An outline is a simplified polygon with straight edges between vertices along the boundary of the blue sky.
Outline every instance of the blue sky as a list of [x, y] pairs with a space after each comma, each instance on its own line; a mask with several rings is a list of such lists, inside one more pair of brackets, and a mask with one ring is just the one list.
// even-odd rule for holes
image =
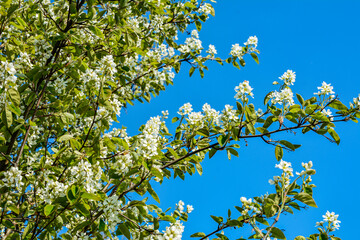
[[[188, 101], [192, 104], [195, 111], [199, 111], [204, 103], [208, 103], [217, 110], [223, 109], [225, 104], [235, 105], [234, 87], [244, 80], [249, 80], [254, 90], [255, 97], [252, 101], [256, 108], [263, 107], [262, 102], [267, 92], [277, 89], [271, 84], [288, 69], [295, 71], [298, 77], [292, 91], [302, 94], [306, 98], [311, 97], [323, 80], [331, 84], [342, 101], [347, 104], [360, 93], [360, 80], [358, 75], [360, 50], [360, 33], [358, 12], [360, 1], [310, 1], [306, 0], [292, 1], [249, 1], [227, 0], [214, 4], [216, 16], [203, 25], [203, 30], [199, 33], [204, 45], [215, 44], [219, 57], [227, 57], [232, 45], [236, 43], [242, 44], [250, 36], [256, 35], [259, 40], [258, 48], [261, 52], [259, 66], [248, 56], [246, 67], [240, 71], [228, 65], [223, 66], [213, 63], [208, 65], [210, 69], [202, 80], [196, 72], [192, 78], [188, 78], [188, 68], [184, 65], [181, 72], [176, 76], [174, 86], [170, 86], [149, 104], [137, 104], [122, 113], [119, 125], [127, 126], [129, 133], [136, 134], [139, 126], [144, 123], [152, 116], [160, 115], [162, 110], [169, 110], [171, 118], [176, 115], [178, 108]], [[273, 147], [265, 144], [259, 139], [248, 140], [248, 146], [241, 142], [240, 156], [229, 161], [224, 153], [217, 154], [211, 159], [206, 158], [203, 163], [204, 175], [186, 176], [185, 181], [172, 179], [156, 187], [163, 209], [174, 206], [181, 199], [187, 204], [193, 205], [195, 209], [186, 224], [183, 239], [188, 239], [191, 234], [198, 231], [209, 233], [216, 229], [216, 225], [209, 215], [226, 216], [228, 207], [235, 213], [234, 205], [241, 205], [240, 196], [251, 197], [262, 195], [273, 190], [268, 181], [272, 176], [280, 174], [280, 170], [274, 168], [276, 161]], [[353, 230], [357, 229], [356, 216], [359, 195], [358, 178], [359, 160], [358, 153], [360, 125], [350, 122], [337, 124], [336, 129], [341, 138], [340, 146], [330, 143], [326, 139], [312, 133], [304, 135], [300, 132], [295, 135], [285, 134], [279, 136], [303, 146], [295, 152], [284, 152], [284, 160], [291, 161], [295, 169], [299, 170], [302, 162], [313, 161], [317, 173], [312, 180], [318, 187], [314, 189], [314, 197], [319, 209], [311, 208], [292, 215], [282, 216], [277, 226], [285, 231], [286, 236], [291, 239], [301, 234], [306, 236], [316, 232], [315, 223], [320, 220], [327, 210], [337, 213], [341, 222], [337, 235], [343, 239], [353, 239]], [[226, 231], [231, 239], [251, 235], [250, 229]]]

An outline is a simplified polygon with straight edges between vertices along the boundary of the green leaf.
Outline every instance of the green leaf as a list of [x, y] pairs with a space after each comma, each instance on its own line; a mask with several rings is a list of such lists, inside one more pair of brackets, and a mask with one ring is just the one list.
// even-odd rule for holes
[[294, 196], [294, 198], [307, 205], [313, 207], [317, 208], [317, 206], [314, 200], [311, 195], [307, 193], [302, 192]]
[[[282, 239], [286, 239], [286, 238], [283, 232], [279, 229], [275, 227], [273, 227], [270, 232], [272, 237], [275, 238]], [[271, 227], [267, 228], [267, 230], [271, 229], [269, 228]]]
[[7, 105], [5, 105], [5, 108], [3, 112], [2, 113], [2, 119], [5, 124], [6, 124], [7, 128], [10, 128], [12, 124], [13, 121], [12, 112], [9, 110]]
[[349, 109], [342, 103], [340, 103], [342, 102], [338, 100], [334, 100], [328, 105], [333, 108], [341, 111], [345, 111]]
[[304, 100], [300, 94], [296, 94], [298, 100], [301, 105], [304, 106], [305, 101]]
[[306, 240], [306, 238], [302, 236], [298, 236], [293, 240]]
[[281, 140], [280, 143], [281, 144], [292, 150], [295, 150], [296, 149], [294, 145], [291, 143], [285, 140]]
[[95, 26], [93, 25], [92, 25], [88, 27], [89, 30], [97, 36], [101, 38], [102, 39], [104, 39], [104, 36], [101, 30]]
[[52, 212], [54, 208], [54, 206], [49, 204], [44, 207], [44, 212], [45, 216], [49, 216]]
[[14, 205], [9, 205], [8, 208], [15, 213], [18, 214], [20, 213], [19, 208]]
[[92, 200], [96, 201], [100, 201], [102, 198], [100, 196], [93, 193], [85, 193], [87, 192], [81, 194], [81, 198]]
[[18, 91], [14, 88], [10, 88], [8, 91], [8, 93], [13, 104], [17, 106], [21, 105], [20, 104], [20, 95]]
[[205, 237], [206, 235], [206, 234], [202, 232], [198, 232], [193, 234], [189, 237]]
[[259, 64], [259, 60], [257, 55], [254, 53], [250, 53], [250, 54], [257, 64]]
[[118, 227], [117, 234], [119, 230], [123, 236], [124, 235], [127, 239], [131, 239], [131, 237], [130, 232], [128, 226], [124, 223], [122, 223], [118, 225]]
[[160, 200], [158, 196], [151, 186], [152, 185], [148, 184], [148, 189], [147, 190], [149, 193], [154, 199], [155, 200], [159, 203], [160, 203]]
[[213, 220], [219, 224], [222, 223], [223, 219], [222, 217], [218, 217], [216, 216], [210, 215]]
[[340, 141], [340, 138], [334, 129], [330, 128], [329, 127], [328, 131], [331, 136], [338, 145], [339, 145]]
[[217, 151], [216, 149], [212, 148], [209, 152], [209, 158], [210, 160]]
[[73, 136], [69, 134], [65, 134], [63, 135], [57, 139], [59, 140], [57, 141], [61, 142], [69, 140], [73, 138]]
[[195, 67], [191, 67], [189, 71], [189, 76], [191, 77], [193, 74], [195, 70]]
[[281, 146], [279, 145], [278, 144], [275, 148], [275, 156], [278, 161], [280, 161], [282, 159], [283, 155], [283, 150]]

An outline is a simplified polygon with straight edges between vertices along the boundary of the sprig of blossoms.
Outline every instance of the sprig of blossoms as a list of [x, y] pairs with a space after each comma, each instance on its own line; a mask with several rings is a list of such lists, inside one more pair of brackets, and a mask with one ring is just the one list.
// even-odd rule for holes
[[[328, 210], [325, 215], [321, 216], [323, 217], [323, 221], [319, 222], [316, 223], [316, 226], [320, 226], [331, 232], [332, 231], [334, 231], [340, 228], [340, 223], [342, 222], [338, 220], [338, 216], [340, 215], [337, 215], [333, 212], [330, 213]], [[328, 223], [325, 227], [324, 225], [326, 221]]]
[[275, 165], [275, 167], [281, 169], [283, 172], [281, 176], [283, 180], [284, 187], [285, 187], [289, 186], [290, 182], [290, 177], [293, 176], [293, 168], [291, 167], [291, 163], [289, 162], [284, 161], [281, 159], [280, 163]]
[[247, 100], [247, 96], [249, 96], [253, 97], [255, 95], [252, 92], [253, 88], [249, 85], [249, 81], [245, 80], [237, 86], [235, 88], [236, 93], [235, 98], [236, 99], [242, 99], [240, 100], [245, 101]]
[[330, 85], [332, 84], [327, 84], [327, 83], [323, 81], [321, 87], [317, 87], [320, 91], [316, 93], [313, 94], [321, 96], [322, 95], [326, 96], [324, 95], [330, 95], [331, 99], [332, 98], [336, 97], [334, 96], [335, 92], [333, 90], [333, 86]]
[[181, 107], [179, 109], [178, 114], [183, 116], [189, 114], [193, 109], [192, 110], [192, 105], [190, 103], [186, 103]]
[[240, 200], [241, 201], [243, 205], [242, 204], [243, 211], [241, 213], [242, 215], [246, 215], [247, 214], [251, 211], [253, 211], [255, 213], [261, 213], [261, 208], [260, 210], [259, 206], [255, 200], [254, 199], [254, 203], [251, 198], [248, 199], [244, 197], [241, 197]]
[[275, 91], [271, 94], [272, 101], [271, 99], [272, 104], [278, 104], [282, 105], [283, 104], [286, 106], [290, 106], [294, 104], [293, 95], [293, 93], [290, 88], [287, 87], [283, 89], [279, 92]]
[[279, 78], [279, 79], [284, 81], [284, 84], [288, 86], [293, 85], [294, 85], [295, 80], [296, 78], [296, 74], [292, 70], [288, 70], [280, 77]]
[[248, 46], [251, 51], [255, 50], [258, 44], [258, 38], [255, 36], [250, 36], [246, 42], [245, 41], [244, 45]]

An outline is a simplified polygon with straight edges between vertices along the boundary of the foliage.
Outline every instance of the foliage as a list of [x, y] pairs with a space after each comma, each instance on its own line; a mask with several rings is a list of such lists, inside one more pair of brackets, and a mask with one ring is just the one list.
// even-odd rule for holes
[[[331, 85], [324, 82], [314, 97], [305, 100], [298, 93], [296, 104], [290, 87], [295, 81], [295, 73], [289, 70], [282, 76], [278, 91], [271, 91], [264, 99], [265, 111], [258, 111], [248, 98], [253, 96], [250, 82], [244, 81], [235, 88], [236, 108], [227, 104], [221, 113], [205, 103], [201, 112], [194, 112], [190, 103], [185, 104], [171, 122], [177, 125], [175, 133], [170, 133], [166, 125], [167, 112], [152, 118], [140, 128], [138, 135], [128, 136], [125, 129], [112, 129], [112, 124], [117, 121], [121, 110], [138, 102], [149, 101], [170, 85], [183, 64], [190, 64], [190, 76], [197, 70], [203, 78], [207, 61], [215, 61], [222, 65], [228, 63], [239, 69], [245, 66], [245, 55], [249, 55], [258, 63], [257, 37], [251, 37], [242, 45], [234, 44], [227, 59], [218, 58], [216, 48], [211, 44], [205, 54], [198, 33], [202, 25], [215, 12], [210, 3], [204, 1], [146, 0], [96, 1], [92, 0], [20, 1], [3, 0], [0, 5], [0, 46], [1, 50], [0, 89], [0, 227], [2, 239], [114, 239], [123, 236], [129, 239], [181, 239], [184, 224], [193, 208], [180, 201], [172, 212], [147, 203], [146, 193], [159, 202], [159, 198], [151, 186], [154, 181], [162, 182], [174, 177], [184, 178], [185, 174], [202, 173], [201, 163], [207, 154], [211, 157], [218, 151], [226, 151], [229, 157], [238, 155], [239, 142], [251, 138], [257, 138], [274, 146], [276, 159], [280, 162], [275, 166], [283, 171], [273, 179], [274, 193], [251, 199], [241, 198], [241, 206], [236, 206], [238, 218], [230, 210], [227, 218], [211, 216], [218, 226], [212, 233], [195, 233], [191, 237], [226, 239], [224, 229], [251, 226], [255, 233], [248, 238], [263, 239], [285, 239], [284, 233], [275, 226], [284, 212], [292, 213], [307, 206], [315, 207], [311, 175], [315, 174], [311, 162], [303, 164], [304, 170], [294, 179], [291, 163], [283, 161], [283, 149], [293, 151], [301, 146], [276, 138], [276, 133], [300, 130], [304, 133], [311, 131], [339, 144], [341, 140], [335, 131], [335, 123], [350, 120], [357, 122], [360, 98], [355, 98], [351, 106], [346, 106], [335, 96]], [[338, 239], [331, 234], [339, 225], [338, 215], [328, 212], [319, 224], [319, 232], [306, 239]], [[137, 193], [136, 201], [128, 197], [129, 193]], [[337, 111], [332, 116], [330, 109]], [[306, 238], [299, 236], [297, 240]]]

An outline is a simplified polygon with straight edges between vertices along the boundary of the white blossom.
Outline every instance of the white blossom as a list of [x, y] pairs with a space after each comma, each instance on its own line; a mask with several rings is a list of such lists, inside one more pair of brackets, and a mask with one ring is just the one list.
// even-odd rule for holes
[[313, 94], [318, 95], [329, 95], [329, 93], [332, 98], [333, 98], [335, 93], [333, 90], [333, 86], [330, 85], [332, 84], [327, 84], [327, 83], [323, 81], [321, 87], [317, 87], [320, 91], [316, 93]]
[[254, 94], [252, 92], [253, 88], [249, 85], [249, 81], [247, 81], [245, 80], [237, 86], [235, 88], [236, 93], [235, 98], [235, 99], [239, 99], [244, 100], [242, 99], [247, 99], [247, 96], [249, 96], [253, 97]]
[[296, 74], [292, 70], [288, 70], [280, 77], [279, 78], [279, 79], [284, 81], [284, 84], [288, 86], [293, 85], [294, 85], [295, 80], [296, 78]]

